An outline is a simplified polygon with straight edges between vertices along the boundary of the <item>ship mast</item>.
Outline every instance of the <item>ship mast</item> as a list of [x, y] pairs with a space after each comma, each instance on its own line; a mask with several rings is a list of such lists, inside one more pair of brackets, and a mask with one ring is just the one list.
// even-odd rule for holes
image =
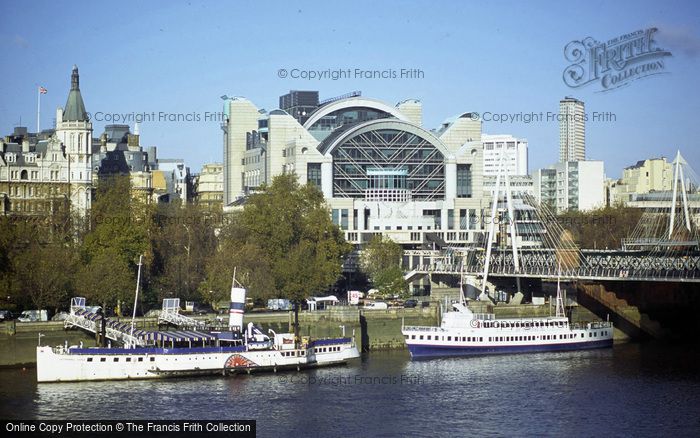
[[137, 281], [135, 293], [135, 297], [133, 309], [131, 325], [130, 332], [130, 338], [133, 339], [134, 326], [135, 324], [136, 310], [138, 299], [139, 287], [141, 274], [142, 264], [142, 255], [140, 255], [139, 258], [138, 268]]
[[557, 285], [556, 308], [556, 312], [555, 317], [564, 317], [565, 313], [564, 306], [560, 284], [561, 270], [561, 266], [559, 263], [558, 268]]

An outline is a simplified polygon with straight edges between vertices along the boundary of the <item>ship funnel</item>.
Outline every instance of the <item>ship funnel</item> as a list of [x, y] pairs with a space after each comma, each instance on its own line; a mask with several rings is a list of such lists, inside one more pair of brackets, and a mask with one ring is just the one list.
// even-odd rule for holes
[[243, 327], [243, 317], [245, 305], [246, 293], [246, 289], [233, 285], [231, 289], [231, 293], [229, 311], [229, 329], [242, 331]]

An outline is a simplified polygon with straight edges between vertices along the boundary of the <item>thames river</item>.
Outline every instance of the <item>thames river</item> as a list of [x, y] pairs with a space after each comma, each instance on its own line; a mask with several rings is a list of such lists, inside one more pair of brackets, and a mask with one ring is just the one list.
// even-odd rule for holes
[[374, 353], [347, 366], [299, 372], [246, 376], [146, 381], [46, 384], [37, 385], [34, 369], [0, 370], [0, 419], [207, 419], [256, 419], [258, 436], [469, 436], [492, 435], [523, 436], [699, 436], [700, 430], [700, 355], [696, 346], [673, 346], [653, 344], [621, 344], [611, 349], [582, 352], [495, 356], [411, 362], [406, 352], [386, 352]]

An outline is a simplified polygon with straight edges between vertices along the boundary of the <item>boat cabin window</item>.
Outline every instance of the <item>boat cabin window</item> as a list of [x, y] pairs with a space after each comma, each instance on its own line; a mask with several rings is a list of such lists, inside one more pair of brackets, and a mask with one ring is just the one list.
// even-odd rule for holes
[[155, 360], [155, 357], [151, 357], [150, 360], [152, 362], [156, 361]]
[[93, 360], [93, 358], [92, 357], [88, 357], [87, 360], [87, 362], [92, 362]]
[[140, 356], [138, 359], [138, 362], [142, 362], [143, 360], [142, 356], [141, 358]]
[[114, 357], [116, 358], [113, 358], [113, 362], [119, 362], [119, 358], [118, 357]]
[[131, 362], [131, 358], [129, 357], [127, 357], [126, 360], [126, 362]]
[[105, 362], [106, 361], [106, 357], [105, 359], [104, 357], [100, 359], [101, 362]]

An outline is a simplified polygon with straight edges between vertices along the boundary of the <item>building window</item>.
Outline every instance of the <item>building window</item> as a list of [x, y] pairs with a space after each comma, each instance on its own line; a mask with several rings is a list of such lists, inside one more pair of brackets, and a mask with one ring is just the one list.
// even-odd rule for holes
[[342, 209], [341, 212], [341, 217], [340, 226], [342, 230], [348, 230], [348, 225], [349, 213], [348, 209]]
[[471, 168], [471, 164], [458, 164], [457, 167], [456, 181], [457, 187], [457, 198], [472, 198], [472, 183]]
[[320, 189], [322, 185], [321, 174], [321, 163], [307, 163], [307, 183], [313, 184]]

